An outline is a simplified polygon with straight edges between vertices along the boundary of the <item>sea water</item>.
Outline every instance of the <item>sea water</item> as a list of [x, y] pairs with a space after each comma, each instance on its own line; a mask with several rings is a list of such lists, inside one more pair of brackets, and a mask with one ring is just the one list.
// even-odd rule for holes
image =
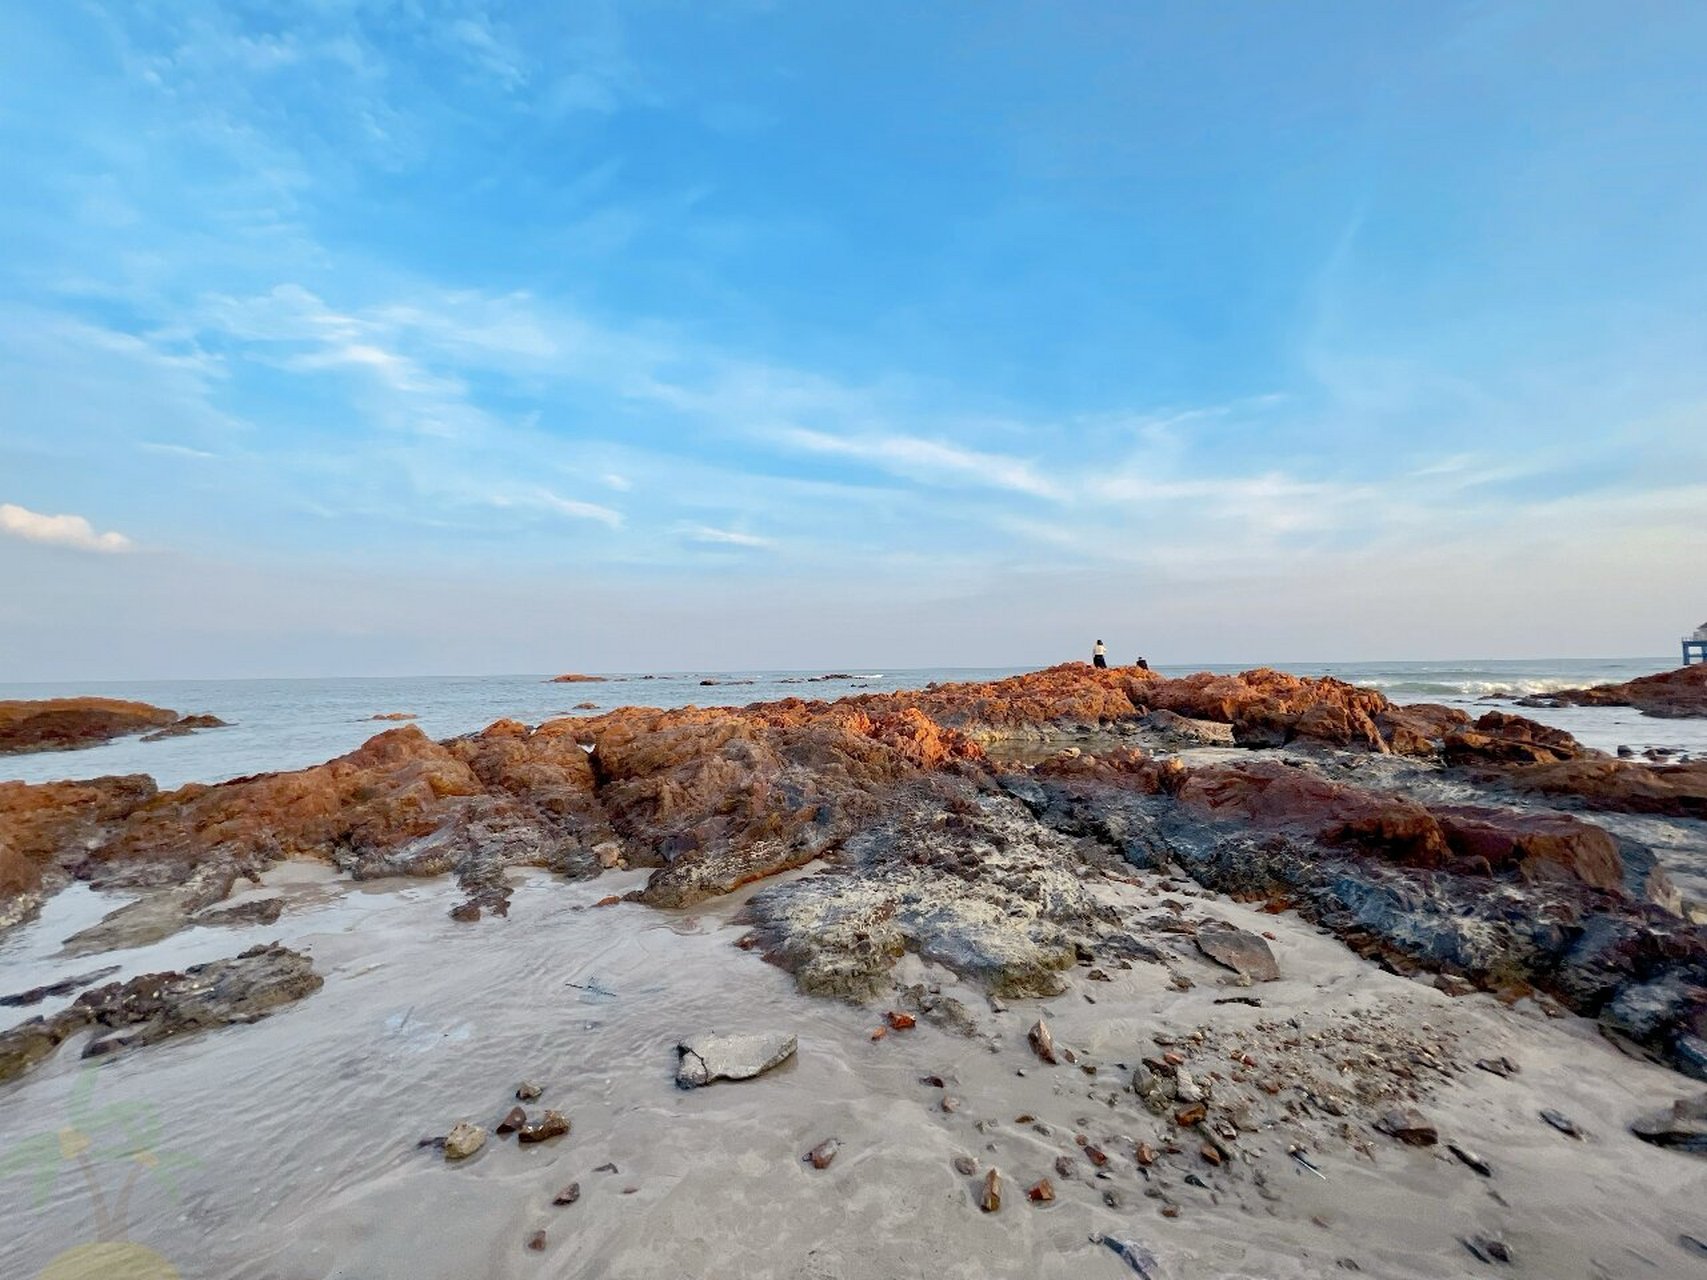
[[[207, 680], [0, 684], [0, 699], [99, 696], [139, 700], [188, 713], [212, 713], [230, 726], [150, 743], [133, 736], [85, 750], [0, 757], [0, 780], [42, 781], [130, 773], [151, 774], [162, 787], [214, 782], [265, 771], [306, 767], [346, 752], [393, 724], [373, 717], [406, 713], [429, 737], [442, 738], [473, 732], [505, 717], [532, 723], [559, 716], [597, 714], [623, 705], [663, 707], [740, 705], [792, 696], [831, 699], [851, 694], [921, 688], [929, 683], [1001, 678], [1030, 668], [935, 668], [900, 670], [870, 668], [830, 671], [614, 673], [598, 683], [552, 683], [548, 674], [447, 677]], [[1673, 660], [1656, 659], [1559, 659], [1433, 662], [1269, 663], [1301, 676], [1329, 675], [1381, 691], [1396, 702], [1446, 702], [1477, 714], [1529, 694], [1629, 679], [1671, 668]], [[1518, 709], [1524, 714], [1568, 730], [1598, 749], [1668, 747], [1707, 755], [1707, 720], [1660, 720], [1625, 708]], [[1180, 675], [1205, 669], [1201, 664], [1157, 665], [1161, 674]], [[1230, 672], [1262, 664], [1253, 662], [1207, 668]]]

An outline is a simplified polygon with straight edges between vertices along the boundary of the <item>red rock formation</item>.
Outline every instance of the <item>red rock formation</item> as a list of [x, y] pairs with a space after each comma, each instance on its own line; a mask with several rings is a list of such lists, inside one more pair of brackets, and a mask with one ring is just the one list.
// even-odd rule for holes
[[1449, 731], [1444, 740], [1445, 760], [1450, 764], [1541, 764], [1595, 757], [1601, 754], [1582, 746], [1569, 733], [1520, 717], [1497, 711], [1488, 711], [1470, 727]]
[[178, 713], [139, 702], [100, 698], [61, 698], [29, 701], [0, 701], [0, 755], [70, 749], [92, 746], [114, 738], [170, 724], [178, 720]]
[[1622, 683], [1566, 690], [1523, 700], [1523, 705], [1544, 706], [1631, 706], [1651, 716], [1676, 718], [1707, 716], [1707, 663], [1688, 666]]
[[1518, 793], [1570, 800], [1591, 809], [1707, 819], [1707, 760], [1677, 765], [1652, 765], [1631, 761], [1603, 759], [1583, 759], [1511, 769], [1488, 779]]
[[32, 891], [40, 885], [44, 873], [61, 855], [74, 854], [106, 837], [124, 820], [158, 793], [151, 777], [136, 775], [34, 785], [12, 782], [0, 783], [0, 899]]

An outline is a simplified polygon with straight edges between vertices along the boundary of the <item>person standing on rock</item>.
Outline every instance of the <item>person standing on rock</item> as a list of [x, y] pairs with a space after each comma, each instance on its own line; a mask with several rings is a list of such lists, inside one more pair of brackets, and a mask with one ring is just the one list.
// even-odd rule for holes
[[1099, 639], [1095, 641], [1093, 649], [1093, 665], [1097, 668], [1106, 668], [1106, 650], [1103, 641]]

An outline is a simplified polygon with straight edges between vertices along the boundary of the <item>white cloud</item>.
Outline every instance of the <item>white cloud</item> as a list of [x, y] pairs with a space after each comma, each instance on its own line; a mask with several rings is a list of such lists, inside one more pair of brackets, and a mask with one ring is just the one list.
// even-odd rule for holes
[[501, 508], [530, 507], [548, 510], [571, 518], [589, 520], [605, 524], [614, 529], [620, 528], [623, 522], [622, 513], [606, 506], [573, 499], [566, 499], [548, 490], [541, 489], [531, 493], [517, 496], [505, 494], [491, 497], [491, 504]]
[[633, 487], [632, 481], [622, 475], [615, 473], [607, 473], [601, 477], [601, 482], [611, 489], [621, 492], [630, 492]]
[[778, 433], [779, 441], [804, 450], [869, 461], [896, 474], [927, 483], [971, 483], [1053, 499], [1065, 497], [1062, 487], [1038, 473], [1030, 463], [1004, 455], [976, 451], [937, 441], [908, 436], [846, 437], [791, 427]]
[[180, 457], [202, 460], [216, 459], [219, 455], [215, 453], [179, 444], [165, 442], [143, 441], [136, 446], [142, 451]]
[[706, 544], [731, 546], [756, 549], [769, 549], [776, 545], [773, 539], [737, 531], [702, 525], [691, 525], [682, 530], [690, 541]]
[[115, 532], [96, 533], [87, 518], [72, 514], [46, 515], [11, 503], [2, 503], [0, 507], [0, 531], [25, 540], [98, 552], [123, 552], [132, 549], [133, 543], [123, 535]]

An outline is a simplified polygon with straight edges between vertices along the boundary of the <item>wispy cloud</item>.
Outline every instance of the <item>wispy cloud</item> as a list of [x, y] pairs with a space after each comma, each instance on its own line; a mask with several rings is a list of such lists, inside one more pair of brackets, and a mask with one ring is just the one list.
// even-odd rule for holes
[[801, 428], [787, 428], [775, 433], [778, 442], [801, 450], [862, 460], [905, 478], [932, 484], [974, 485], [1029, 494], [1040, 498], [1059, 499], [1066, 496], [1062, 486], [1040, 474], [1030, 462], [1000, 454], [983, 452], [940, 441], [901, 435], [873, 436], [842, 436]]
[[575, 499], [568, 499], [548, 490], [542, 489], [518, 495], [504, 494], [490, 498], [491, 505], [501, 508], [528, 507], [545, 510], [574, 519], [593, 521], [604, 524], [613, 529], [620, 528], [624, 522], [622, 513], [610, 507]]
[[16, 504], [0, 503], [0, 532], [28, 541], [95, 552], [112, 553], [130, 551], [133, 546], [131, 540], [118, 532], [97, 533], [85, 517], [73, 514], [50, 515], [36, 512]]
[[704, 525], [690, 525], [683, 529], [684, 536], [690, 541], [703, 544], [755, 549], [770, 549], [776, 546], [774, 539], [735, 530], [718, 528]]

